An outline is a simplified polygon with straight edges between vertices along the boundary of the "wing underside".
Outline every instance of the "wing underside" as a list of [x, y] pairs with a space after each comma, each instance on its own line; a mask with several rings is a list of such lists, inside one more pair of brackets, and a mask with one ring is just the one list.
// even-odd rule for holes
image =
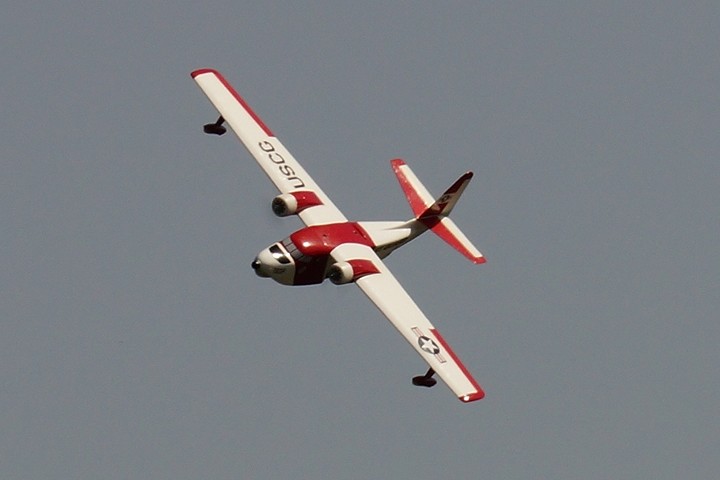
[[346, 218], [260, 118], [219, 72], [211, 69], [200, 69], [191, 73], [192, 77], [218, 111], [223, 119], [230, 127], [280, 192], [284, 194], [311, 195], [319, 200], [315, 205], [297, 213], [306, 225], [326, 224], [346, 221]]
[[470, 402], [484, 398], [484, 393], [480, 386], [445, 340], [423, 313], [382, 261], [370, 247], [358, 244], [343, 244], [333, 250], [331, 254], [336, 262], [348, 262], [352, 260], [364, 260], [372, 262], [378, 273], [372, 273], [358, 278], [355, 282], [434, 371], [447, 385], [462, 402]]

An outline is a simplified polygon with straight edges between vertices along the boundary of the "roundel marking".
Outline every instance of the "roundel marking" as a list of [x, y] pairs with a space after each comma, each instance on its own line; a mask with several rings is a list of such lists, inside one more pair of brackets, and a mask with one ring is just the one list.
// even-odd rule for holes
[[433, 340], [426, 336], [420, 336], [418, 339], [418, 344], [422, 350], [428, 353], [435, 355], [439, 353], [440, 349], [436, 343]]

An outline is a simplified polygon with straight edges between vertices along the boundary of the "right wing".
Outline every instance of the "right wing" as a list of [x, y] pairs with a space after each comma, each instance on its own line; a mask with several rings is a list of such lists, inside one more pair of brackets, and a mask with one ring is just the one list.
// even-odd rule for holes
[[362, 261], [365, 269], [365, 274], [354, 281], [435, 372], [441, 378], [460, 400], [466, 403], [482, 399], [485, 394], [480, 386], [437, 330], [423, 313], [376, 253], [368, 246], [346, 242], [335, 248], [330, 254], [336, 262]]
[[298, 194], [315, 196], [320, 204], [301, 211], [297, 214], [307, 226], [312, 225], [345, 222], [346, 218], [270, 130], [218, 71], [211, 69], [199, 69], [190, 74], [273, 183], [281, 193]]

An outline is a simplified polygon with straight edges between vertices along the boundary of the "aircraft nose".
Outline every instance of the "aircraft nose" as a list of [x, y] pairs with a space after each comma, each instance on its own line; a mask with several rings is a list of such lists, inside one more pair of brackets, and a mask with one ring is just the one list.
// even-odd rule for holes
[[259, 256], [255, 258], [251, 264], [252, 269], [255, 271], [256, 275], [260, 276], [265, 278], [270, 276], [267, 265], [262, 261], [260, 260]]

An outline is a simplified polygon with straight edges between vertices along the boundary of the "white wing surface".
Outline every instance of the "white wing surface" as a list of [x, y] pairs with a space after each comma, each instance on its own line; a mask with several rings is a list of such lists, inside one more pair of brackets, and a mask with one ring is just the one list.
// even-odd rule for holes
[[306, 225], [314, 225], [348, 221], [345, 217], [270, 130], [219, 72], [211, 69], [199, 69], [190, 74], [224, 119], [280, 192], [284, 194], [298, 194], [305, 197], [314, 195], [316, 199], [315, 205], [299, 212], [298, 215]]
[[484, 392], [444, 339], [419, 308], [382, 261], [370, 247], [358, 244], [345, 243], [332, 250], [331, 255], [336, 262], [349, 262], [360, 260], [372, 262], [374, 269], [359, 278], [355, 282], [435, 372], [441, 378], [460, 400], [466, 403], [484, 398]]

